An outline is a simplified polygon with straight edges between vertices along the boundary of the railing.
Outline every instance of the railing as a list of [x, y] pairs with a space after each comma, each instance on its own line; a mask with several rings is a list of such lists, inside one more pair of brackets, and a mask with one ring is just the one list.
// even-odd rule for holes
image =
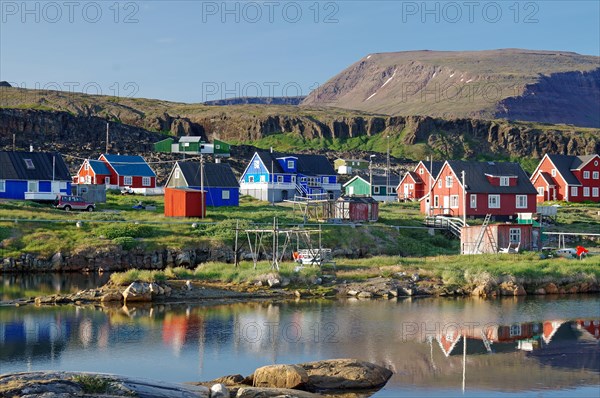
[[437, 216], [429, 217], [429, 216], [425, 218], [424, 224], [429, 227], [444, 229], [450, 232], [455, 236], [460, 239], [462, 231], [462, 229], [465, 225], [461, 218], [451, 217]]

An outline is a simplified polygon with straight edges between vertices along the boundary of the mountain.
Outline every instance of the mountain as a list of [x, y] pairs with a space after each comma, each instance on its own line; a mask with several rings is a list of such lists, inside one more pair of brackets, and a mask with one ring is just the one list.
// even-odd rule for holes
[[307, 97], [303, 96], [296, 96], [294, 97], [241, 97], [225, 99], [206, 101], [202, 104], [211, 106], [212, 105], [224, 106], [231, 105], [241, 105], [245, 104], [266, 105], [298, 105]]
[[370, 54], [361, 59], [309, 94], [301, 104], [305, 106], [329, 106], [392, 115], [421, 115], [449, 119], [462, 118], [519, 120], [547, 123], [561, 123], [589, 127], [600, 127], [600, 57], [582, 55], [570, 52], [505, 49], [501, 50], [462, 52], [428, 51], [416, 51]]

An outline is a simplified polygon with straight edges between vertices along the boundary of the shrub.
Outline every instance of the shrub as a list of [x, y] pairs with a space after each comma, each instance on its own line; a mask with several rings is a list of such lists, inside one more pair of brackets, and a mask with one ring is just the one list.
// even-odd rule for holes
[[108, 239], [112, 239], [125, 237], [138, 238], [152, 237], [154, 234], [153, 228], [147, 225], [135, 224], [118, 223], [116, 224], [110, 224], [101, 226], [96, 229], [96, 236], [103, 236]]
[[125, 237], [118, 237], [113, 239], [114, 243], [119, 245], [125, 250], [130, 250], [138, 246], [138, 241], [135, 240], [135, 238], [127, 236], [123, 236]]
[[102, 394], [107, 393], [112, 384], [110, 380], [107, 379], [100, 376], [90, 375], [77, 375], [73, 377], [73, 381], [79, 384], [82, 388], [84, 393], [89, 394]]

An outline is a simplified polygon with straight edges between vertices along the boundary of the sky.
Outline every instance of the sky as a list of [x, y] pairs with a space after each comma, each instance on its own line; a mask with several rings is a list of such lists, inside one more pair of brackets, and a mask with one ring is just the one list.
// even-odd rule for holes
[[125, 97], [140, 97], [192, 103], [243, 96], [286, 96], [305, 95], [369, 53], [417, 50], [478, 50], [508, 48], [572, 51], [582, 54], [600, 56], [600, 0], [582, 1], [372, 1], [368, 0], [346, 1], [152, 1], [104, 0], [88, 1], [67, 0], [47, 1], [0, 0], [0, 79], [25, 88], [41, 88]]

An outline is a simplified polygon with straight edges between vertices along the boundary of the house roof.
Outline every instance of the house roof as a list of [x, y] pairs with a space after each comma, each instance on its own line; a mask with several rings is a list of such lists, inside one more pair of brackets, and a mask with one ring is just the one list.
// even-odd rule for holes
[[146, 162], [143, 157], [136, 155], [115, 155], [103, 154], [104, 157], [119, 175], [149, 177], [157, 177], [154, 172]]
[[415, 183], [420, 184], [418, 183], [423, 183], [423, 181], [419, 174], [413, 171], [408, 171], [406, 174], [410, 176], [415, 182]]
[[[239, 183], [233, 172], [230, 165], [226, 163], [204, 163], [204, 186], [207, 187], [234, 188], [239, 188]], [[201, 185], [200, 176], [200, 163], [189, 161], [187, 162], [176, 162], [189, 186], [198, 187]]]
[[593, 155], [588, 155], [574, 156], [573, 163], [572, 161], [571, 168], [572, 170], [576, 170], [581, 168], [587, 164], [592, 159], [598, 155], [595, 154]]
[[179, 142], [203, 142], [203, 137], [199, 136], [183, 136], [179, 138]]
[[[508, 162], [490, 162], [458, 161], [452, 160], [447, 162], [452, 169], [460, 181], [462, 171], [465, 171], [465, 182], [467, 186], [467, 192], [489, 193], [506, 194], [504, 193], [525, 194], [537, 194], [536, 190], [530, 181], [528, 176], [518, 163]], [[486, 174], [497, 176], [517, 176], [517, 185], [513, 186], [500, 186], [492, 185], [486, 177]]]
[[[70, 181], [71, 177], [67, 167], [60, 153], [42, 152], [29, 152], [7, 151], [0, 151], [0, 179], [9, 180], [7, 179], [26, 180], [53, 180]], [[33, 168], [27, 168], [26, 159], [31, 161]]]
[[106, 175], [110, 175], [110, 172], [104, 162], [97, 160], [89, 160], [88, 162], [95, 174]]
[[257, 152], [267, 170], [271, 173], [285, 173], [277, 159], [284, 157], [295, 157], [297, 160], [297, 172], [308, 176], [329, 175], [335, 175], [336, 173], [333, 166], [325, 156], [321, 155], [295, 154], [284, 154], [272, 152]]
[[[558, 172], [563, 178], [567, 184], [572, 185], [580, 185], [580, 183], [573, 173], [571, 171], [572, 165], [578, 157], [577, 156], [563, 155], [547, 155], [556, 168]], [[578, 159], [576, 163], [580, 163], [582, 159]]]
[[443, 161], [421, 161], [425, 167], [433, 177], [434, 178], [436, 178], [441, 170], [445, 162]]
[[[387, 183], [387, 176], [383, 175], [373, 175], [372, 177], [372, 181], [373, 185], [381, 186], [385, 186]], [[397, 187], [400, 182], [400, 178], [399, 176], [394, 174], [390, 174], [389, 177], [389, 186], [396, 187]]]
[[338, 198], [339, 203], [340, 202], [342, 201], [347, 202], [362, 203], [371, 204], [376, 204], [379, 202], [370, 196], [342, 196]]
[[545, 172], [541, 172], [540, 175], [548, 185], [554, 185], [554, 182], [550, 174], [551, 173]]

